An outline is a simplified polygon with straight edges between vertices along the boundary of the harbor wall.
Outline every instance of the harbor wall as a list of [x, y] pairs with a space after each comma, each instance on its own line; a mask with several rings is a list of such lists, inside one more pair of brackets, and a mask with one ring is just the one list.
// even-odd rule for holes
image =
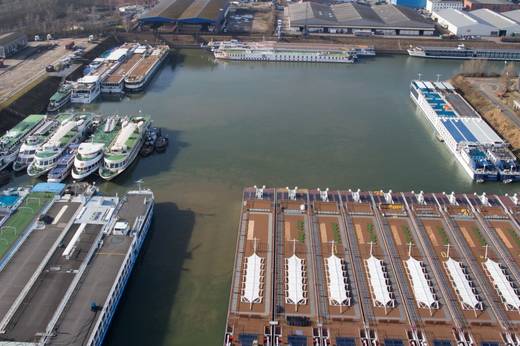
[[82, 70], [85, 65], [98, 56], [104, 51], [112, 47], [118, 43], [118, 38], [112, 36], [104, 39], [95, 47], [91, 50], [85, 53], [84, 62], [76, 68], [71, 70], [69, 74], [65, 76], [55, 76], [47, 74], [44, 77], [15, 95], [9, 100], [5, 102], [8, 106], [0, 111], [0, 134], [11, 128], [29, 114], [33, 114], [46, 113], [46, 109], [49, 99], [58, 88], [63, 79], [72, 80], [81, 77]]
[[[432, 46], [455, 47], [460, 44], [464, 44], [468, 47], [475, 48], [487, 48], [520, 49], [520, 43], [498, 43], [494, 41], [486, 40], [476, 40], [468, 41], [423, 37], [389, 37], [375, 36], [369, 37], [339, 36], [331, 34], [327, 35], [312, 35], [305, 38], [301, 35], [295, 36], [284, 36], [280, 41], [290, 43], [323, 43], [343, 45], [369, 45], [375, 47], [377, 54], [384, 54], [407, 55], [407, 49], [411, 46]], [[116, 34], [121, 41], [136, 41], [166, 44], [176, 48], [199, 48], [202, 43], [213, 41], [236, 39], [243, 41], [251, 41], [274, 40], [277, 38], [263, 35], [244, 35], [196, 34], [179, 34], [145, 31], [143, 32], [121, 32]]]

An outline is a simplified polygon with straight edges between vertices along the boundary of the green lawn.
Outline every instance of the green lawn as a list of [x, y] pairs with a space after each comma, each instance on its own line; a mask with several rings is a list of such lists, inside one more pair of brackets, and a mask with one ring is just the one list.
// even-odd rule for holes
[[9, 218], [0, 229], [0, 258], [2, 258], [19, 236], [31, 223], [43, 208], [54, 196], [52, 193], [32, 192], [27, 195], [20, 206]]

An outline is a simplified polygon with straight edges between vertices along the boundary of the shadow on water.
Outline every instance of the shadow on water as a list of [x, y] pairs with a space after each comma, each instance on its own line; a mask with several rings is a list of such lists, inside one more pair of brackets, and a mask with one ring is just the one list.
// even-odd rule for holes
[[[105, 341], [105, 345], [117, 346], [122, 345], [160, 345], [166, 343], [166, 335], [171, 325], [170, 315], [175, 299], [181, 274], [184, 270], [184, 261], [191, 256], [188, 248], [194, 227], [195, 221], [195, 213], [190, 210], [179, 210], [176, 204], [169, 202], [156, 203], [155, 210], [155, 215], [149, 235], [144, 244], [125, 292], [120, 303]], [[156, 217], [160, 215], [168, 215], [168, 217]]]

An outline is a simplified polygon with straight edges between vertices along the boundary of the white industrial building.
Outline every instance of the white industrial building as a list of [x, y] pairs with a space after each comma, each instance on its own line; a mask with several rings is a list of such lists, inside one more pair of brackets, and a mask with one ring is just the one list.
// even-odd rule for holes
[[500, 13], [497, 13], [488, 9], [481, 9], [469, 12], [453, 9], [446, 9], [432, 13], [432, 18], [436, 20], [442, 26], [448, 30], [453, 34], [459, 36], [508, 36], [520, 33], [520, 24], [514, 20]]
[[462, 10], [464, 6], [462, 0], [427, 0], [426, 3], [426, 10], [431, 13], [446, 9], [455, 9]]
[[287, 20], [291, 31], [301, 32], [306, 30], [311, 33], [355, 34], [359, 32], [384, 35], [430, 36], [434, 34], [435, 28], [433, 21], [424, 18], [414, 10], [406, 7], [387, 4], [375, 5], [373, 6], [357, 3], [323, 4], [310, 1], [289, 4], [286, 11]]

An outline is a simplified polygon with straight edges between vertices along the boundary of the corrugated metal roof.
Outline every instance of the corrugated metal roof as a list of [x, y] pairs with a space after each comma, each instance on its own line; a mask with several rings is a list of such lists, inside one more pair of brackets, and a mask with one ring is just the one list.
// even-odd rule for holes
[[228, 6], [229, 0], [164, 0], [140, 18], [141, 21], [145, 21], [153, 19], [161, 18], [173, 21], [186, 21], [192, 19], [196, 19], [212, 21], [217, 21], [220, 17], [222, 12]]
[[520, 31], [520, 25], [511, 19], [503, 15], [488, 9], [481, 9], [469, 12], [469, 15], [481, 22], [486, 23], [502, 30], [509, 29], [514, 29], [515, 27]]
[[288, 9], [291, 25], [332, 25], [362, 27], [389, 28], [426, 29], [433, 29], [435, 24], [421, 16], [413, 10], [401, 6], [397, 6], [389, 4], [376, 5], [372, 6], [355, 3], [347, 3], [327, 5], [311, 2], [298, 3], [290, 4]]
[[520, 10], [514, 10], [512, 11], [502, 12], [502, 16], [503, 15], [513, 20], [518, 23], [520, 23]]

